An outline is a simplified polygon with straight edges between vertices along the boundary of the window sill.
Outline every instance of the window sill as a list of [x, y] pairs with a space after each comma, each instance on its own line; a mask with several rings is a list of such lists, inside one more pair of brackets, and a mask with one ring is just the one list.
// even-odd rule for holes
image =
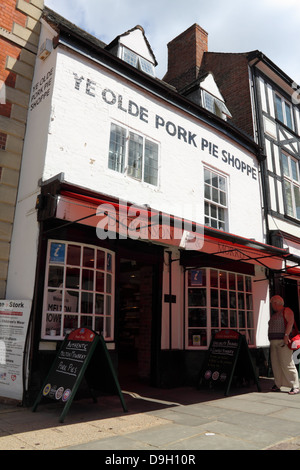
[[136, 178], [125, 173], [122, 173], [109, 168], [108, 167], [109, 177], [110, 177], [113, 175], [117, 178], [123, 179], [127, 181], [133, 181], [135, 185], [136, 184], [140, 186], [141, 185], [146, 188], [149, 188], [156, 191], [159, 191], [159, 184], [157, 185], [145, 182]]

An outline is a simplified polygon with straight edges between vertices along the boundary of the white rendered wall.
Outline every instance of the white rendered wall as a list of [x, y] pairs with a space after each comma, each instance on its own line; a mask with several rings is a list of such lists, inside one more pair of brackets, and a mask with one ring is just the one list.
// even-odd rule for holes
[[[138, 204], [148, 204], [151, 208], [184, 217], [187, 211], [194, 214], [193, 219], [203, 223], [203, 163], [228, 176], [229, 190], [229, 232], [263, 241], [260, 193], [258, 166], [255, 158], [228, 138], [209, 127], [201, 124], [194, 118], [138, 88], [74, 53], [61, 49], [58, 56], [55, 86], [53, 96], [51, 121], [43, 179], [46, 180], [63, 171], [66, 181]], [[159, 183], [157, 187], [133, 179], [108, 168], [108, 154], [111, 121], [155, 141], [160, 145], [159, 166]], [[129, 102], [135, 103], [140, 111], [138, 116], [131, 115], [128, 111]], [[229, 163], [233, 157], [237, 165]], [[76, 76], [80, 81], [75, 88]], [[181, 136], [185, 132], [186, 140]], [[181, 138], [177, 138], [180, 131]]]

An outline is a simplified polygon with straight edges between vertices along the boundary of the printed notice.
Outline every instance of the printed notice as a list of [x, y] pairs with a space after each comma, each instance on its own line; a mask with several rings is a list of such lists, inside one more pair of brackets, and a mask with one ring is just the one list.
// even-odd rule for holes
[[23, 363], [26, 337], [27, 333], [31, 307], [31, 301], [22, 301], [0, 300], [0, 397], [22, 400], [23, 396]]

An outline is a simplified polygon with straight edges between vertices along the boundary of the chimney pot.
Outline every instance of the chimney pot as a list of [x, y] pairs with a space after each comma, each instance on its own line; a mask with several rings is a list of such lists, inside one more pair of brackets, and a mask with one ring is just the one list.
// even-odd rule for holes
[[195, 23], [185, 31], [168, 43], [168, 70], [163, 80], [174, 86], [179, 90], [190, 84], [197, 79], [204, 52], [208, 52], [208, 33]]

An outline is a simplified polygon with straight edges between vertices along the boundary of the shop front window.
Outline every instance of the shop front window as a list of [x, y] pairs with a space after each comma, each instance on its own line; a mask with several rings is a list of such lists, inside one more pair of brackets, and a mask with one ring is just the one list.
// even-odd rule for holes
[[209, 346], [212, 336], [217, 332], [223, 329], [233, 329], [246, 336], [247, 343], [250, 345], [255, 345], [255, 334], [253, 312], [252, 283], [251, 277], [243, 274], [234, 273], [216, 269], [202, 268], [204, 269], [191, 269], [187, 271], [186, 320], [186, 344], [188, 348], [206, 348]]
[[114, 253], [94, 246], [88, 246], [69, 242], [49, 241], [46, 270], [43, 308], [42, 339], [61, 339], [73, 329], [85, 327], [102, 334], [105, 340], [113, 340], [114, 270]]

